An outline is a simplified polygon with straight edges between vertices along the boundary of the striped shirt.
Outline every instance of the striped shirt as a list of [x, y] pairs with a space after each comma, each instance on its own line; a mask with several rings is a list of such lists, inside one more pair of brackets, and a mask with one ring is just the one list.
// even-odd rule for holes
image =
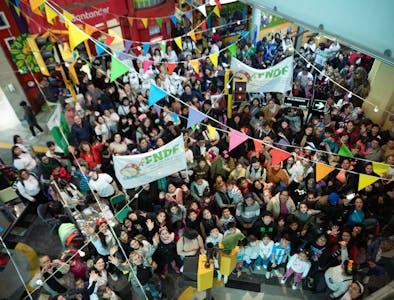
[[[290, 245], [289, 245], [285, 248], [282, 247], [280, 242], [278, 242], [274, 244], [272, 251], [271, 261], [277, 265], [279, 265], [285, 262], [285, 258], [287, 254], [287, 257], [290, 253]], [[274, 262], [273, 257], [275, 257], [275, 261]]]

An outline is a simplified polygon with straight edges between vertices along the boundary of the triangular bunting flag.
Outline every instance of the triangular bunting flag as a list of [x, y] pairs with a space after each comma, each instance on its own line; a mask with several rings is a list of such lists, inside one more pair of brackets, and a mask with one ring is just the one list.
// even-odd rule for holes
[[334, 170], [335, 170], [335, 168], [329, 165], [327, 165], [323, 163], [317, 162], [316, 165], [316, 172], [315, 174], [316, 182], [318, 182], [321, 180]]
[[161, 109], [162, 111], [161, 107], [156, 104], [153, 105], [156, 111], [158, 116], [162, 115], [161, 114]]
[[261, 149], [263, 148], [263, 144], [259, 141], [258, 140], [254, 140], [254, 144], [255, 150], [256, 153], [260, 153]]
[[69, 40], [71, 51], [73, 51], [75, 47], [76, 47], [83, 42], [89, 39], [89, 37], [85, 32], [70, 21], [67, 21], [68, 24]]
[[176, 44], [180, 50], [183, 50], [182, 43], [182, 38], [180, 37], [176, 37], [174, 40]]
[[19, 9], [20, 7], [20, 0], [15, 0], [14, 3], [15, 1], [15, 7], [16, 5]]
[[155, 104], [159, 101], [166, 97], [167, 97], [168, 94], [160, 88], [154, 84], [151, 83], [150, 86], [149, 96], [148, 101], [148, 105], [151, 106]]
[[176, 123], [176, 125], [180, 123], [180, 121], [179, 117], [177, 113], [173, 112], [172, 114], [172, 118], [174, 122], [175, 125]]
[[272, 161], [271, 163], [272, 165], [276, 165], [285, 160], [291, 156], [291, 154], [282, 150], [281, 150], [274, 148], [273, 148], [271, 152]]
[[142, 18], [141, 21], [143, 24], [146, 29], [148, 25], [148, 19], [146, 18]]
[[200, 25], [201, 29], [206, 30], [207, 30], [206, 22], [207, 21], [203, 20]]
[[127, 60], [129, 57], [129, 55], [123, 52], [118, 52], [117, 54], [117, 58], [122, 61], [125, 60]]
[[196, 40], [195, 32], [194, 31], [190, 31], [188, 34], [195, 43]]
[[207, 117], [204, 113], [202, 113], [199, 111], [193, 108], [190, 108], [189, 111], [188, 119], [187, 124], [187, 128], [189, 128], [196, 124], [198, 124]]
[[123, 40], [126, 42], [124, 43], [125, 51], [123, 52], [128, 53], [132, 45], [132, 41], [130, 40]]
[[243, 31], [240, 33], [241, 37], [245, 39], [249, 34], [249, 32], [247, 31]]
[[21, 12], [21, 9], [18, 7], [14, 7], [14, 9], [18, 16], [20, 16]]
[[66, 28], [67, 27], [68, 27], [70, 21], [71, 23], [74, 19], [76, 17], [72, 14], [68, 12], [63, 10], [63, 16]]
[[144, 74], [145, 73], [146, 73], [153, 64], [153, 61], [149, 60], [145, 60], [143, 63]]
[[113, 29], [109, 29], [107, 33], [115, 39], [112, 41], [113, 46], [114, 45], [118, 44], [123, 43], [123, 38], [118, 35]]
[[99, 29], [97, 29], [97, 28], [88, 24], [85, 25], [85, 30], [86, 34], [88, 34], [90, 36]]
[[161, 18], [156, 18], [156, 21], [157, 23], [160, 27], [161, 29], [162, 25], [163, 22]]
[[105, 44], [109, 46], [113, 43], [115, 39], [112, 35], [106, 34], [105, 43]]
[[150, 47], [150, 43], [143, 43], [143, 52], [144, 56], [148, 54]]
[[9, 0], [5, 0], [6, 5], [9, 7]]
[[220, 10], [222, 9], [222, 4], [221, 6], [220, 0], [215, 0], [215, 3]]
[[128, 66], [124, 64], [118, 59], [113, 55], [112, 54], [111, 64], [110, 81], [112, 82], [129, 71], [129, 66]]
[[204, 4], [205, 5], [201, 5], [197, 7], [200, 12], [205, 16], [203, 17], [207, 17], [206, 9], [206, 5]]
[[53, 18], [54, 19], [58, 16], [56, 12], [50, 7], [49, 6], [48, 4], [45, 4], [45, 12], [47, 20], [48, 23], [50, 24], [54, 24]]
[[171, 75], [176, 67], [178, 65], [175, 63], [168, 63], [167, 66], [168, 73]]
[[184, 14], [191, 22], [192, 18], [192, 11], [190, 10], [184, 13]]
[[237, 45], [234, 43], [232, 43], [228, 48], [228, 50], [230, 53], [232, 57], [236, 57], [237, 51]]
[[208, 134], [210, 139], [214, 140], [216, 136], [216, 129], [210, 125], [207, 126]]
[[132, 27], [133, 25], [133, 23], [134, 19], [132, 17], [128, 17], [129, 26]]
[[342, 145], [338, 153], [338, 155], [350, 158], [353, 158], [354, 157], [353, 154], [345, 144], [342, 144]]
[[161, 51], [163, 56], [166, 52], [166, 42], [161, 42], [160, 45]]
[[379, 180], [379, 177], [372, 176], [370, 175], [360, 174], [359, 176], [358, 191], [359, 191], [372, 184], [378, 180]]
[[231, 129], [229, 135], [229, 151], [231, 151], [239, 145], [247, 140], [248, 140], [248, 136], [240, 132]]
[[190, 60], [190, 63], [192, 67], [197, 74], [199, 73], [199, 60], [197, 59], [193, 59], [195, 60]]
[[214, 54], [210, 54], [209, 57], [210, 60], [215, 67], [219, 66], [218, 65], [218, 53], [212, 53]]
[[215, 6], [215, 9], [214, 7], [213, 11], [218, 17], [220, 17], [220, 11], [218, 7], [219, 6]]
[[41, 15], [40, 8], [41, 5], [45, 3], [45, 0], [30, 0], [29, 3], [30, 3], [30, 7], [33, 13], [37, 14]]
[[390, 166], [387, 164], [376, 162], [372, 162], [373, 170], [376, 174], [381, 175], [386, 173]]
[[178, 20], [176, 16], [175, 15], [171, 15], [173, 16], [170, 16], [170, 20], [172, 21], [175, 26], [176, 26], [179, 21]]
[[95, 47], [97, 55], [99, 56], [105, 51], [106, 47], [106, 45], [99, 41], [96, 41], [95, 43]]

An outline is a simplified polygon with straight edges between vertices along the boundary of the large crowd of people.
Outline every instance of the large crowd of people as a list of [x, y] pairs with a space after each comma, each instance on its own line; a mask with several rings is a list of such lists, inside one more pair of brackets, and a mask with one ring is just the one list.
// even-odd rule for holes
[[[206, 253], [207, 244], [218, 246], [227, 235], [237, 233], [245, 236], [238, 243], [237, 265], [233, 273], [238, 277], [245, 273], [261, 272], [268, 279], [278, 276], [278, 284], [291, 283], [293, 289], [309, 289], [327, 299], [359, 299], [387, 284], [392, 279], [393, 225], [394, 131], [387, 132], [364, 116], [360, 100], [326, 79], [327, 75], [355, 94], [365, 97], [369, 91], [367, 75], [372, 63], [368, 57], [341, 47], [335, 41], [316, 45], [313, 37], [294, 54], [292, 32], [284, 36], [278, 33], [258, 42], [255, 47], [242, 38], [238, 43], [237, 58], [255, 68], [268, 68], [291, 54], [295, 57], [292, 95], [326, 100], [323, 113], [313, 113], [308, 119], [306, 112], [300, 109], [283, 106], [283, 93], [269, 93], [249, 95], [234, 104], [232, 117], [228, 118], [221, 92], [224, 88], [223, 72], [232, 61], [221, 36], [215, 34], [201, 44], [185, 38], [182, 52], [168, 43], [165, 54], [158, 48], [151, 49], [151, 54], [144, 55], [130, 51], [137, 59], [130, 60], [131, 72], [113, 83], [108, 80], [109, 56], [98, 57], [89, 69], [80, 64], [78, 89], [83, 98], [77, 103], [63, 98], [59, 99], [70, 128], [68, 154], [59, 153], [53, 141], [47, 142], [48, 150], [45, 154], [34, 153], [21, 137], [15, 136], [12, 152], [13, 166], [17, 171], [15, 189], [22, 200], [35, 208], [44, 205], [48, 214], [59, 221], [60, 229], [71, 223], [63, 207], [65, 197], [68, 205], [80, 211], [90, 208], [99, 213], [81, 228], [83, 235], [72, 234], [62, 241], [66, 250], [57, 257], [40, 256], [40, 272], [30, 284], [57, 299], [131, 299], [132, 292], [138, 295], [136, 299], [166, 299], [161, 282], [170, 274], [182, 274], [184, 259]], [[145, 153], [164, 145], [183, 133], [188, 169], [132, 190], [124, 190], [115, 177], [112, 156]], [[208, 131], [206, 125], [223, 128], [210, 119], [193, 128], [186, 128], [188, 112], [191, 106], [232, 128], [264, 142], [258, 150], [251, 139], [228, 152], [228, 135], [219, 129], [213, 137]], [[174, 96], [160, 101], [157, 106], [148, 106], [149, 87], [152, 82]], [[128, 215], [121, 221], [116, 217], [120, 209], [111, 201], [123, 193], [130, 201]], [[337, 168], [321, 181], [315, 182], [315, 161], [320, 161]], [[271, 144], [295, 154], [278, 164], [271, 164]], [[356, 173], [381, 176], [380, 180], [358, 192], [358, 177]], [[378, 175], [374, 172], [372, 161], [391, 165], [384, 174]], [[353, 158], [340, 156], [337, 152], [344, 143], [352, 152]], [[198, 74], [188, 61], [199, 58], [200, 69]], [[219, 53], [219, 61], [217, 67], [210, 61], [209, 54]], [[170, 75], [166, 65], [171, 62], [178, 64]], [[145, 59], [151, 59], [153, 63], [145, 72], [143, 65]], [[3, 175], [11, 178], [16, 175], [8, 168]], [[61, 192], [52, 188], [52, 182], [57, 182]], [[215, 263], [217, 279], [223, 277]], [[79, 250], [86, 241], [91, 243]]]

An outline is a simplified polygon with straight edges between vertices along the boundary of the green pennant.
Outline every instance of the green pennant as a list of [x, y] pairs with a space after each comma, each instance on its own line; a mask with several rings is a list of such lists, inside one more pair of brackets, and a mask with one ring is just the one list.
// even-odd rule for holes
[[6, 5], [9, 6], [9, 0], [5, 0]]
[[165, 42], [161, 42], [160, 45], [162, 54], [163, 56], [166, 52], [166, 43]]
[[162, 19], [160, 18], [156, 18], [156, 21], [159, 26], [162, 27]]
[[353, 155], [353, 154], [345, 144], [342, 144], [342, 145], [338, 153], [341, 156], [351, 158], [355, 157]]
[[237, 53], [237, 45], [234, 43], [232, 43], [228, 48], [229, 51], [232, 57], [235, 57]]
[[111, 68], [110, 81], [112, 82], [114, 81], [121, 76], [129, 71], [129, 66], [128, 66], [124, 64], [118, 59], [113, 55], [112, 54], [111, 63]]

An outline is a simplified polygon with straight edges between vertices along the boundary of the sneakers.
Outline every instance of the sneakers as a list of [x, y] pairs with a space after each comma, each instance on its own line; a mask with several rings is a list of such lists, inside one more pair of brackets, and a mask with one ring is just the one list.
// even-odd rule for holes
[[280, 279], [280, 284], [284, 285], [286, 282], [287, 278], [286, 277], [282, 277], [281, 281]]
[[267, 271], [265, 274], [266, 279], [270, 279], [271, 275], [271, 274], [272, 273]]
[[295, 282], [294, 282], [292, 286], [293, 291], [294, 290], [298, 289], [299, 284]]
[[281, 274], [279, 270], [274, 270], [273, 273], [276, 277], [281, 277]]

